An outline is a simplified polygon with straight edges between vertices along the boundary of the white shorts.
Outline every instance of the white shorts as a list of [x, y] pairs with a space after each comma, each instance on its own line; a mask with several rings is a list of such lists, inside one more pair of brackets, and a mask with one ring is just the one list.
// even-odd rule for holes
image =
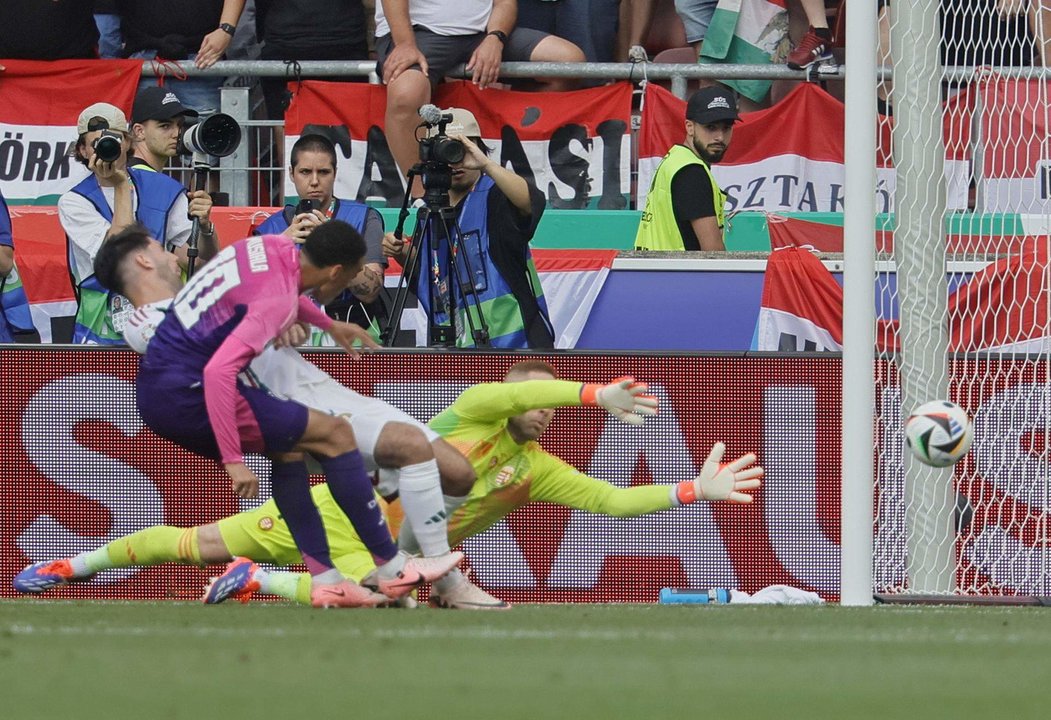
[[419, 428], [431, 443], [440, 437], [435, 431], [403, 411], [380, 399], [364, 396], [342, 385], [307, 360], [294, 349], [285, 347], [278, 349], [268, 348], [252, 361], [246, 372], [262, 386], [277, 396], [295, 401], [318, 411], [345, 417], [351, 425], [368, 472], [378, 470], [374, 455], [380, 433], [387, 422], [400, 422]]

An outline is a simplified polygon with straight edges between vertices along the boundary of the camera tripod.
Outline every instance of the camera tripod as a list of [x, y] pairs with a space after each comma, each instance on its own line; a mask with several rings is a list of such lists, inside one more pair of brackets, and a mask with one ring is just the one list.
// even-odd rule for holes
[[[187, 244], [187, 266], [186, 271], [188, 279], [194, 275], [196, 261], [199, 255], [200, 218], [193, 215], [190, 235]], [[195, 153], [193, 165], [194, 172], [191, 187], [191, 191], [207, 187], [208, 174], [214, 169], [206, 157], [200, 161]]]
[[[408, 251], [387, 324], [381, 335], [382, 344], [389, 347], [394, 346], [410, 286], [426, 286], [427, 297], [418, 297], [428, 314], [428, 346], [455, 347], [460, 334], [468, 330], [474, 347], [490, 348], [490, 336], [475, 281], [475, 274], [471, 259], [463, 244], [464, 234], [458, 225], [456, 208], [450, 206], [448, 191], [451, 184], [451, 173], [449, 167], [440, 163], [428, 162], [415, 165], [408, 174], [408, 188], [412, 187], [415, 177], [421, 177], [425, 190], [423, 205], [417, 209], [416, 224], [408, 245]], [[407, 190], [394, 235], [401, 240], [405, 222], [409, 214], [410, 194]], [[420, 272], [428, 272], [430, 276], [425, 283], [420, 282]], [[466, 322], [466, 328], [457, 326]], [[458, 319], [461, 309], [463, 320]], [[421, 256], [425, 259], [421, 267]]]

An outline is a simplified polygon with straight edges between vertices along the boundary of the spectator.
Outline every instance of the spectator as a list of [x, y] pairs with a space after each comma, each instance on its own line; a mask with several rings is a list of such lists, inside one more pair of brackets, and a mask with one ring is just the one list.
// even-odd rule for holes
[[93, 14], [93, 4], [82, 0], [57, 2], [46, 0], [3, 0], [0, 4], [0, 28], [4, 29], [0, 34], [0, 58], [37, 60], [94, 59], [98, 57], [97, 50], [99, 35]]
[[[187, 262], [187, 248], [192, 226], [189, 215], [201, 218], [200, 257], [204, 261], [216, 254], [217, 240], [214, 225], [210, 222], [211, 199], [205, 191], [188, 192], [176, 181], [164, 174], [127, 168], [130, 146], [127, 121], [121, 109], [106, 103], [96, 103], [83, 110], [78, 119], [75, 157], [92, 172], [89, 176], [61, 196], [58, 202], [59, 218], [69, 243], [69, 264], [76, 286], [78, 301], [73, 343], [114, 344], [122, 343], [121, 333], [126, 316], [134, 310], [121, 295], [106, 292], [94, 277], [92, 268], [95, 256], [106, 238], [138, 221], [150, 229], [153, 236], [176, 253], [184, 267]], [[111, 162], [98, 157], [96, 143], [104, 136], [103, 144], [118, 142], [121, 150]]]
[[[290, 155], [290, 175], [301, 202], [299, 206], [286, 205], [282, 212], [276, 213], [254, 230], [255, 234], [284, 234], [301, 244], [315, 227], [333, 218], [345, 221], [356, 229], [365, 240], [366, 250], [363, 268], [348, 285], [349, 289], [325, 306], [326, 313], [334, 319], [350, 322], [370, 330], [377, 339], [386, 315], [380, 296], [387, 261], [383, 251], [384, 221], [377, 211], [363, 204], [334, 197], [333, 192], [337, 168], [337, 156], [334, 144], [327, 138], [318, 134], [308, 134], [300, 137], [292, 147]], [[302, 208], [303, 200], [310, 203], [311, 209]]]
[[618, 47], [617, 60], [627, 60], [633, 62], [643, 62], [649, 59], [648, 51], [645, 45], [653, 21], [654, 11], [657, 0], [621, 0], [619, 8], [620, 15], [619, 20]]
[[685, 118], [686, 137], [683, 144], [673, 146], [658, 166], [650, 187], [635, 243], [635, 250], [694, 250], [717, 251], [725, 250], [723, 234], [725, 197], [711, 172], [710, 166], [721, 160], [731, 141], [734, 122], [738, 120], [736, 100], [732, 93], [720, 87], [707, 87], [694, 92], [687, 104]]
[[[233, 37], [242, 12], [245, 0], [184, 0], [176, 5], [164, 0], [117, 0], [125, 41], [124, 53], [132, 58], [180, 61], [192, 60], [197, 68], [207, 68], [222, 58]], [[185, 103], [199, 112], [205, 114], [220, 110], [220, 88], [224, 82], [223, 78], [204, 76], [191, 78], [165, 80]], [[157, 84], [152, 78], [144, 77], [140, 84], [140, 89]]]
[[[580, 49], [565, 40], [526, 28], [515, 29], [516, 0], [483, 0], [471, 4], [469, 13], [454, 0], [376, 0], [376, 35], [377, 71], [388, 88], [385, 121], [386, 139], [403, 175], [417, 162], [418, 154], [415, 131], [419, 123], [418, 109], [429, 102], [434, 86], [455, 66], [465, 62], [473, 82], [483, 89], [497, 80], [501, 60], [518, 61], [583, 62], [584, 56]], [[551, 91], [571, 87], [570, 81], [553, 80], [546, 85]]]
[[123, 51], [123, 39], [120, 18], [116, 6], [116, 0], [94, 0], [94, 19], [99, 34], [98, 53], [99, 57], [105, 59], [113, 59], [122, 57]]
[[831, 32], [828, 26], [824, 0], [797, 0], [804, 11], [809, 26], [807, 32], [787, 57], [786, 64], [790, 69], [801, 70], [832, 59], [833, 56], [830, 49], [831, 39]]
[[538, 30], [567, 40], [581, 49], [588, 62], [612, 62], [619, 12], [619, 0], [518, 0], [517, 27]]
[[685, 29], [687, 43], [691, 45], [699, 54], [701, 45], [711, 23], [717, 5], [719, 0], [675, 0], [675, 6], [676, 12], [681, 20]]
[[[450, 109], [454, 119], [446, 126], [449, 136], [464, 143], [466, 154], [462, 162], [453, 164], [449, 200], [462, 235], [461, 249], [472, 272], [485, 278], [484, 285], [474, 284], [476, 296], [465, 301], [459, 283], [449, 283], [449, 253], [447, 238], [431, 238], [429, 232], [423, 233], [418, 251], [426, 258], [437, 257], [446, 267], [419, 273], [414, 280], [418, 298], [435, 324], [448, 325], [448, 314], [430, 306], [432, 291], [445, 308], [450, 302], [458, 310], [455, 323], [460, 335], [457, 339], [458, 346], [474, 346], [474, 340], [465, 330], [465, 304], [470, 308], [484, 303], [487, 323], [492, 331], [491, 345], [500, 348], [552, 348], [554, 343], [554, 334], [528, 246], [545, 208], [544, 196], [536, 187], [488, 157], [476, 119], [468, 110]], [[405, 264], [408, 258], [408, 244], [389, 233], [384, 238], [384, 251]], [[516, 307], [512, 314], [494, 315], [500, 308]], [[447, 296], [451, 284], [453, 296]]]
[[13, 275], [14, 267], [14, 247], [10, 214], [4, 197], [0, 193], [0, 343], [14, 342], [14, 333], [20, 331], [31, 332], [33, 328], [27, 299], [17, 276]]
[[161, 172], [178, 153], [178, 139], [185, 125], [185, 117], [198, 117], [197, 111], [184, 106], [173, 91], [157, 86], [149, 86], [139, 91], [133, 104], [131, 132], [133, 153], [130, 164], [133, 169]]
[[[262, 44], [260, 59], [290, 61], [365, 60], [369, 59], [366, 30], [366, 18], [362, 0], [256, 0], [256, 25], [258, 38]], [[287, 92], [287, 78], [263, 77], [261, 82], [268, 118], [282, 119], [290, 97]], [[350, 79], [367, 80], [362, 77]]]

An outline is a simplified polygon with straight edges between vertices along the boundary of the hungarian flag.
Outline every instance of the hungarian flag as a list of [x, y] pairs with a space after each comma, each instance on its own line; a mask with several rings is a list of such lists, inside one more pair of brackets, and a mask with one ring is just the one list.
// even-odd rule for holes
[[[472, 111], [478, 121], [483, 139], [495, 160], [534, 183], [545, 194], [549, 208], [626, 209], [630, 183], [631, 83], [623, 82], [597, 88], [561, 93], [521, 92], [478, 88], [467, 81], [441, 83], [432, 101], [441, 108], [458, 107]], [[287, 148], [303, 134], [316, 131], [331, 137], [340, 156], [334, 195], [360, 201], [372, 198], [386, 199], [388, 207], [401, 205], [405, 187], [383, 134], [387, 87], [379, 85], [309, 81], [292, 86], [295, 93], [285, 118]], [[296, 190], [286, 174], [284, 192], [290, 202], [295, 202]]]
[[[700, 63], [755, 64], [769, 64], [773, 62], [782, 62], [789, 52], [788, 35], [788, 15], [785, 0], [719, 0], [701, 47]], [[723, 83], [733, 88], [740, 94], [757, 102], [762, 101], [769, 92], [771, 80], [728, 80]]]
[[1048, 141], [1051, 83], [1041, 80], [1015, 79], [989, 75], [973, 92], [980, 97], [981, 114], [978, 141], [982, 149], [978, 196], [982, 204], [980, 210], [997, 213], [1015, 212], [1047, 215], [1051, 210], [1051, 151]]
[[[844, 105], [815, 85], [803, 82], [773, 107], [743, 115], [723, 160], [711, 168], [718, 183], [727, 195], [727, 211], [750, 210], [773, 212], [842, 212], [844, 204]], [[654, 172], [669, 147], [684, 140], [685, 102], [659, 86], [646, 84], [639, 137], [638, 207], [643, 207]], [[946, 105], [943, 128], [946, 139], [945, 180], [948, 209], [966, 209], [970, 157], [965, 124], [970, 124], [970, 96], [959, 96]], [[891, 148], [891, 118], [881, 118], [878, 133], [876, 205], [877, 212], [892, 213], [895, 181]]]
[[[948, 300], [949, 351], [957, 352], [1047, 353], [1051, 347], [1051, 325], [1049, 321], [1048, 256], [1047, 237], [1024, 239], [1011, 256], [989, 264], [950, 294]], [[781, 351], [842, 350], [843, 298], [842, 289], [822, 262], [808, 250], [797, 247], [787, 247], [772, 253], [768, 261], [757, 328], [755, 349]], [[881, 352], [893, 352], [899, 348], [898, 322], [893, 316], [876, 319], [876, 345]], [[896, 316], [896, 308], [891, 307], [886, 310]]]
[[[83, 109], [96, 102], [107, 102], [120, 108], [129, 116], [143, 66], [140, 60], [82, 60], [42, 61], [4, 60], [5, 70], [0, 73], [0, 175], [0, 190], [9, 204], [55, 204], [59, 196], [86, 176], [87, 169], [70, 156], [77, 137], [77, 119]], [[20, 250], [16, 236], [16, 253]]]

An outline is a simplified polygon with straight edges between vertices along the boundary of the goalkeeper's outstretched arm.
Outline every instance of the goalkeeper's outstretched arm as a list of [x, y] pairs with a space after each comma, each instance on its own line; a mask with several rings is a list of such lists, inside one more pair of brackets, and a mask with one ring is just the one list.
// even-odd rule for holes
[[620, 517], [633, 517], [699, 501], [726, 501], [736, 503], [749, 503], [754, 499], [750, 493], [760, 487], [763, 468], [755, 465], [756, 457], [752, 452], [722, 466], [720, 462], [725, 452], [724, 443], [716, 442], [695, 479], [672, 485], [646, 485], [627, 488], [619, 488], [583, 474], [557, 458], [548, 455], [549, 464], [544, 468], [535, 463], [537, 474], [531, 486], [530, 500], [550, 502], [596, 513]]

